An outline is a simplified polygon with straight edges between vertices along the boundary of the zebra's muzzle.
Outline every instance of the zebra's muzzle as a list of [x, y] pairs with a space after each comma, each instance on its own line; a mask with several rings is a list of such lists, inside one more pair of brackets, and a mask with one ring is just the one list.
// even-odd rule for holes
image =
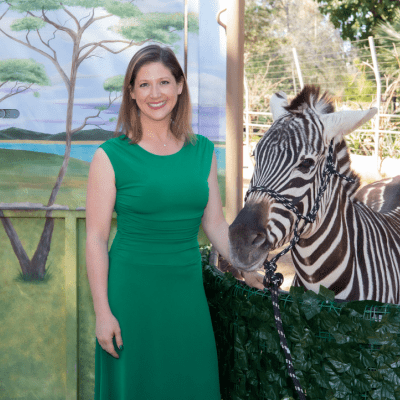
[[244, 271], [253, 271], [262, 268], [271, 248], [271, 242], [264, 224], [266, 221], [266, 214], [262, 205], [258, 204], [253, 204], [242, 209], [239, 213], [235, 220], [229, 227], [229, 240], [231, 260], [234, 267]]

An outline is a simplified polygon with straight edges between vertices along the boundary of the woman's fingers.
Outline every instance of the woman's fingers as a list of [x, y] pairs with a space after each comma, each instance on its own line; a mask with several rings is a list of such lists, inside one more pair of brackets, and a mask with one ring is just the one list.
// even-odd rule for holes
[[258, 273], [259, 272], [243, 272], [243, 274], [246, 284], [252, 287], [262, 290], [264, 289], [263, 280], [263, 275]]
[[101, 317], [96, 319], [96, 334], [99, 343], [103, 350], [104, 350], [114, 357], [119, 359], [119, 356], [115, 348], [113, 341], [113, 337], [115, 336], [115, 340], [118, 348], [123, 345], [120, 326], [116, 318], [111, 314], [107, 315], [102, 315]]
[[115, 337], [117, 346], [119, 350], [122, 350], [123, 348], [123, 343], [120, 329], [118, 332], [117, 330]]
[[107, 341], [104, 350], [108, 352], [110, 354], [116, 358], [119, 358], [119, 356], [116, 351], [114, 347], [113, 341], [112, 338], [108, 340]]

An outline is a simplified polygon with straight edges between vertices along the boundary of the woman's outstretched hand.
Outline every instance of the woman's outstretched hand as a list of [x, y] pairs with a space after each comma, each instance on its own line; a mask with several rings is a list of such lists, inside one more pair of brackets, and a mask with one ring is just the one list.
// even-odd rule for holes
[[252, 272], [246, 272], [240, 271], [240, 272], [244, 279], [246, 284], [249, 286], [262, 290], [264, 289], [263, 280], [264, 275], [261, 274], [256, 271]]

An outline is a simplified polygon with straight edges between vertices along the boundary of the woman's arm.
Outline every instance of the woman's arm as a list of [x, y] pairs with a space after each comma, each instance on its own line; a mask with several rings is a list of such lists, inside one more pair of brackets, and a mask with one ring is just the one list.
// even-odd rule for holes
[[[219, 190], [217, 174], [217, 163], [215, 154], [214, 152], [210, 173], [208, 178], [209, 192], [209, 199], [202, 218], [202, 226], [205, 233], [212, 244], [225, 260], [231, 263], [229, 251], [229, 245], [228, 232], [229, 226], [223, 214], [221, 197]], [[259, 289], [263, 289], [264, 287], [262, 283], [263, 276], [256, 272], [248, 273], [240, 272], [249, 286], [253, 286]]]
[[86, 266], [88, 278], [93, 299], [94, 309], [96, 315], [111, 313], [108, 301], [107, 287], [108, 279], [108, 244], [112, 215], [116, 197], [115, 178], [113, 169], [111, 163], [103, 149], [99, 148], [95, 152], [90, 166], [87, 184], [86, 209]]

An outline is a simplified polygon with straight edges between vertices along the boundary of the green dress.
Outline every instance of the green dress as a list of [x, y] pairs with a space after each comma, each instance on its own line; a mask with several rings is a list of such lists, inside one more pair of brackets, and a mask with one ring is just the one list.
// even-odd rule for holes
[[111, 311], [119, 322], [124, 348], [119, 350], [113, 337], [114, 346], [120, 358], [115, 358], [100, 347], [96, 337], [95, 358], [95, 400], [220, 400], [217, 354], [211, 320], [203, 286], [201, 260], [197, 237], [202, 216], [208, 201], [209, 190], [207, 181], [210, 171], [214, 146], [206, 137], [199, 135], [195, 144], [188, 144], [175, 154], [164, 156], [154, 155], [136, 144], [129, 144], [130, 139], [122, 135], [105, 141], [100, 147], [106, 152], [114, 169], [116, 184], [116, 194], [117, 232], [109, 252], [108, 298]]

